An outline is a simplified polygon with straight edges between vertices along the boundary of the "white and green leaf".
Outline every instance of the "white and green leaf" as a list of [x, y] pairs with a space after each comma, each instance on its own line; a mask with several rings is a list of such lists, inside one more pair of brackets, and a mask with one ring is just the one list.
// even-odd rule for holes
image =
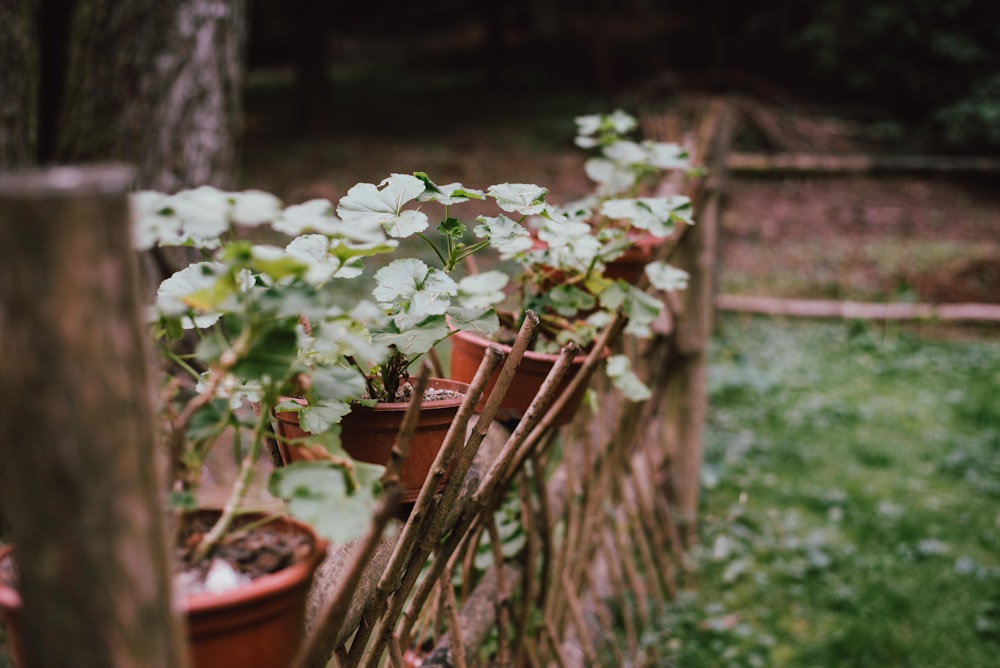
[[629, 401], [643, 401], [651, 398], [651, 391], [631, 369], [631, 363], [628, 357], [624, 355], [614, 355], [608, 358], [606, 365], [606, 372], [613, 385], [621, 391]]
[[404, 238], [427, 229], [429, 222], [426, 214], [415, 210], [404, 210], [403, 206], [415, 200], [425, 192], [425, 182], [415, 176], [404, 174], [392, 174], [381, 182], [378, 186], [368, 183], [360, 183], [353, 186], [338, 204], [337, 213], [347, 225], [359, 225], [365, 228], [379, 224], [389, 236], [396, 238]]
[[547, 205], [543, 200], [549, 190], [533, 184], [511, 183], [504, 183], [490, 186], [487, 191], [487, 195], [495, 199], [498, 205], [503, 211], [514, 212], [527, 216], [540, 214], [546, 210]]
[[458, 297], [463, 306], [473, 308], [488, 308], [502, 301], [505, 296], [504, 289], [509, 280], [507, 274], [495, 270], [475, 274], [462, 278], [458, 284]]
[[653, 287], [660, 290], [670, 291], [686, 289], [688, 284], [689, 274], [683, 270], [661, 261], [657, 261], [648, 264], [645, 268], [645, 272]]

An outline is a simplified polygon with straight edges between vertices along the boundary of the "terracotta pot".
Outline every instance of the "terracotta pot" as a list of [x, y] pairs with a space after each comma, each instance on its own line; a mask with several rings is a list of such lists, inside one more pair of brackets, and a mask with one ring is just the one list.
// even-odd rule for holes
[[[183, 607], [187, 622], [193, 668], [218, 668], [224, 666], [253, 666], [259, 668], [287, 668], [298, 650], [304, 635], [306, 598], [315, 572], [326, 554], [326, 543], [307, 525], [292, 519], [282, 517], [272, 521], [269, 526], [284, 532], [307, 533], [315, 546], [308, 558], [274, 573], [258, 577], [244, 587], [218, 594], [194, 594], [186, 597]], [[21, 618], [22, 603], [18, 591], [0, 579], [0, 612], [6, 625], [15, 663], [22, 667], [30, 665], [21, 653], [20, 639], [22, 635]], [[0, 569], [5, 559], [11, 559], [11, 547], [0, 550]], [[254, 514], [242, 515], [240, 521], [253, 520]]]
[[[415, 502], [468, 389], [467, 383], [449, 379], [432, 378], [427, 382], [430, 389], [451, 390], [461, 393], [460, 397], [423, 402], [416, 430], [400, 472], [400, 483], [404, 491], [402, 499], [403, 504]], [[400, 428], [408, 403], [378, 403], [373, 407], [357, 406], [341, 421], [341, 440], [343, 448], [355, 460], [385, 466], [390, 460], [393, 443]], [[309, 436], [299, 425], [298, 413], [293, 412], [280, 412], [276, 414], [279, 436], [287, 439], [304, 438]], [[297, 448], [280, 442], [279, 451], [285, 464], [303, 459]]]
[[632, 243], [619, 258], [606, 263], [604, 277], [612, 279], [622, 279], [634, 286], [644, 274], [645, 266], [653, 260], [657, 249], [665, 240], [647, 233], [631, 239]]
[[14, 587], [12, 554], [13, 546], [0, 547], [0, 617], [6, 628], [7, 645], [15, 666], [25, 666], [29, 665], [23, 654], [22, 641], [23, 636], [22, 603], [19, 593]]
[[[545, 378], [558, 359], [558, 355], [528, 351], [524, 355], [508, 391], [502, 400], [497, 415], [499, 420], [517, 420], [522, 417], [539, 390]], [[451, 376], [464, 382], [471, 382], [489, 345], [496, 345], [509, 354], [511, 347], [461, 330], [451, 336]], [[557, 416], [554, 425], [561, 426], [571, 422], [583, 399], [587, 385], [581, 385]], [[586, 359], [586, 355], [580, 355], [572, 359], [570, 368], [557, 388], [557, 393], [561, 394], [577, 374]], [[486, 399], [492, 391], [499, 374], [497, 369], [489, 380], [477, 408], [482, 409]]]

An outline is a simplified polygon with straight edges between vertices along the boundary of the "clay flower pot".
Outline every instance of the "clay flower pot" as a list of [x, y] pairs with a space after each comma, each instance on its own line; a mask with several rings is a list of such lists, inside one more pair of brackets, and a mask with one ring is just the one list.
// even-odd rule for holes
[[613, 279], [622, 279], [635, 286], [643, 275], [645, 266], [653, 261], [657, 248], [664, 243], [664, 239], [646, 233], [639, 236], [631, 236], [631, 244], [620, 257], [614, 260], [607, 262], [603, 273], [606, 278]]
[[[308, 556], [274, 573], [259, 576], [247, 585], [227, 592], [190, 594], [184, 600], [183, 609], [186, 616], [193, 668], [217, 668], [221, 666], [254, 666], [258, 668], [288, 668], [304, 637], [306, 599], [315, 572], [326, 554], [326, 543], [307, 525], [290, 518], [280, 517], [266, 524], [269, 529], [281, 532], [306, 534], [314, 547]], [[31, 665], [23, 654], [22, 637], [22, 599], [13, 584], [0, 577], [0, 613], [6, 625], [15, 663], [22, 668]], [[13, 547], [0, 548], [0, 573], [11, 562]], [[254, 519], [254, 514], [242, 515], [241, 520]], [[218, 511], [198, 511], [217, 515]]]
[[[428, 380], [428, 389], [454, 391], [462, 396], [422, 402], [418, 423], [400, 472], [400, 483], [403, 489], [402, 503], [415, 502], [468, 389], [468, 383], [448, 379], [432, 378]], [[390, 460], [393, 443], [400, 428], [408, 403], [404, 402], [377, 403], [374, 407], [355, 405], [341, 423], [341, 442], [345, 451], [355, 460], [385, 466]], [[294, 412], [276, 412], [278, 435], [285, 439], [307, 438], [309, 434], [301, 429], [298, 414]], [[305, 459], [295, 446], [279, 442], [278, 449], [285, 464]]]
[[[559, 355], [526, 351], [508, 391], [502, 400], [497, 415], [499, 420], [517, 420], [522, 417], [539, 390], [545, 378], [558, 359]], [[494, 344], [509, 354], [511, 347], [465, 331], [459, 331], [451, 336], [451, 377], [468, 383], [474, 376], [488, 347]], [[581, 385], [557, 416], [554, 425], [561, 426], [571, 422], [583, 399], [586, 389], [586, 385]], [[572, 360], [570, 368], [557, 388], [557, 396], [565, 391], [572, 379], [576, 376], [586, 359], [586, 355], [579, 355]], [[499, 369], [490, 377], [476, 410], [481, 410], [487, 398], [492, 391], [499, 374]]]

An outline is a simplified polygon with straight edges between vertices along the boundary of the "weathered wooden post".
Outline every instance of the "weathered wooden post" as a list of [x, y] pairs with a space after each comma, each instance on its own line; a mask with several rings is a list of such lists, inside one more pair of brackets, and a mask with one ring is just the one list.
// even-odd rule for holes
[[715, 284], [718, 238], [727, 175], [725, 161], [732, 139], [733, 113], [724, 100], [716, 99], [710, 106], [705, 123], [709, 133], [703, 146], [703, 164], [709, 168], [708, 180], [695, 202], [697, 224], [686, 230], [680, 240], [673, 259], [675, 264], [690, 273], [690, 284], [681, 296], [682, 306], [672, 338], [665, 392], [662, 398], [664, 430], [662, 435], [670, 456], [670, 490], [685, 544], [691, 546], [696, 536], [704, 422], [707, 411], [707, 372], [708, 350], [714, 319]]
[[154, 417], [148, 345], [140, 324], [140, 274], [130, 240], [127, 194], [133, 170], [119, 165], [0, 174], [0, 485], [20, 572], [19, 587], [23, 600], [24, 652], [33, 667], [97, 666], [170, 667], [187, 665], [179, 618], [171, 605], [165, 523], [161, 505], [163, 480], [154, 467]]

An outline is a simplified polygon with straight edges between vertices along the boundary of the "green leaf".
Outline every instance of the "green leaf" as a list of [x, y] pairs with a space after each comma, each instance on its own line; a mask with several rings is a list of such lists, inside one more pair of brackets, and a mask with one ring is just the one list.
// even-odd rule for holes
[[656, 261], [648, 264], [645, 268], [645, 272], [650, 281], [650, 284], [656, 289], [668, 291], [686, 289], [688, 284], [689, 274], [685, 271], [677, 268], [667, 263], [660, 261]]
[[570, 285], [558, 285], [547, 293], [557, 313], [567, 317], [572, 317], [581, 311], [586, 311], [595, 307], [597, 302], [594, 296], [585, 291]]
[[601, 206], [601, 213], [611, 219], [629, 221], [633, 227], [645, 230], [658, 237], [666, 237], [674, 233], [674, 219], [683, 219], [686, 210], [687, 219], [690, 220], [691, 201], [686, 197], [678, 197], [664, 198], [629, 198], [608, 200]]
[[523, 226], [505, 215], [501, 214], [495, 217], [478, 216], [479, 225], [474, 228], [474, 232], [478, 238], [488, 238], [491, 246], [499, 249], [521, 240], [526, 240], [530, 233]]
[[501, 209], [508, 212], [516, 212], [522, 215], [538, 215], [545, 211], [547, 206], [544, 199], [549, 190], [533, 184], [509, 183], [504, 183], [488, 187], [487, 195], [495, 199]]
[[499, 330], [499, 319], [494, 309], [466, 308], [452, 306], [448, 311], [448, 319], [455, 330], [464, 331], [470, 331], [487, 337]]
[[360, 397], [363, 393], [365, 388], [364, 380], [359, 372], [353, 368], [338, 366], [321, 366], [311, 371], [311, 394], [318, 399], [341, 402]]
[[605, 142], [610, 138], [614, 138], [635, 130], [638, 126], [638, 122], [635, 117], [620, 109], [608, 114], [598, 114], [575, 117], [578, 135], [575, 143], [582, 148], [588, 148]]
[[476, 308], [487, 308], [501, 302], [505, 296], [503, 291], [509, 280], [507, 274], [495, 270], [469, 275], [458, 282], [458, 291], [460, 303], [465, 307]]
[[449, 335], [450, 330], [443, 314], [426, 318], [417, 323], [408, 324], [407, 328], [395, 328], [385, 331], [373, 332], [373, 338], [376, 343], [387, 346], [395, 346], [405, 357], [409, 358], [426, 352]]
[[155, 246], [176, 246], [184, 243], [181, 234], [182, 222], [168, 207], [169, 197], [165, 194], [153, 191], [138, 191], [128, 196], [132, 215], [132, 225], [134, 240], [134, 245], [137, 250], [148, 250]]
[[311, 434], [322, 434], [328, 431], [335, 425], [340, 423], [343, 417], [351, 411], [350, 404], [336, 401], [320, 401], [316, 403], [310, 403], [302, 407], [300, 414], [300, 425], [303, 430]]
[[169, 496], [170, 500], [170, 507], [179, 510], [194, 510], [198, 508], [198, 501], [195, 495], [190, 491], [171, 491]]
[[157, 308], [167, 316], [183, 316], [182, 323], [185, 329], [210, 327], [220, 318], [220, 312], [205, 312], [191, 317], [192, 308], [187, 302], [191, 296], [214, 288], [224, 274], [226, 266], [216, 262], [200, 262], [189, 265], [162, 281], [157, 291]]
[[450, 276], [437, 269], [428, 268], [423, 262], [414, 258], [405, 258], [393, 262], [375, 273], [376, 286], [372, 294], [382, 307], [389, 308], [401, 329], [421, 321], [428, 316], [444, 314], [451, 302], [451, 298], [458, 294], [458, 285]]
[[628, 357], [624, 355], [615, 355], [608, 358], [606, 365], [606, 371], [614, 386], [623, 392], [624, 396], [631, 401], [643, 401], [651, 397], [651, 391], [638, 377], [631, 369], [631, 363]]
[[377, 500], [375, 492], [385, 467], [355, 463], [355, 477], [359, 485], [358, 490], [352, 490], [345, 471], [338, 465], [328, 462], [299, 462], [275, 469], [269, 480], [269, 491], [274, 495], [286, 500], [289, 513], [294, 517], [309, 524], [324, 538], [332, 542], [345, 543], [362, 537], [368, 529]]
[[286, 378], [294, 366], [298, 353], [297, 336], [294, 322], [288, 319], [277, 321], [267, 329], [251, 339], [251, 344], [246, 354], [239, 359], [233, 369], [233, 374], [243, 379], [268, 377], [273, 380], [280, 380]]
[[404, 238], [428, 228], [429, 223], [426, 215], [418, 211], [410, 210], [405, 211], [401, 208], [422, 194], [425, 189], [425, 183], [419, 178], [404, 174], [392, 174], [377, 186], [369, 183], [360, 183], [353, 186], [339, 203], [336, 211], [347, 225], [359, 225], [366, 227], [376, 224], [380, 225], [390, 237]]
[[257, 226], [268, 223], [274, 220], [280, 215], [281, 207], [281, 202], [275, 195], [259, 190], [248, 190], [231, 194], [233, 203], [232, 218], [234, 223], [246, 226]]
[[453, 217], [449, 217], [440, 223], [437, 229], [444, 235], [456, 239], [460, 240], [463, 236], [466, 230], [466, 226], [459, 220]]
[[219, 432], [220, 426], [234, 421], [227, 400], [216, 397], [203, 406], [193, 414], [185, 432], [187, 438], [193, 441], [207, 438]]
[[585, 172], [589, 178], [597, 183], [596, 194], [603, 197], [616, 195], [628, 191], [633, 185], [635, 181], [635, 176], [632, 170], [611, 160], [604, 158], [591, 158], [585, 162], [584, 167]]
[[555, 222], [547, 220], [538, 233], [538, 238], [547, 244], [545, 251], [545, 262], [551, 266], [561, 268], [568, 268], [582, 273], [588, 269], [591, 263], [598, 255], [601, 250], [601, 244], [588, 224], [574, 221]]
[[254, 245], [251, 250], [252, 257], [250, 267], [253, 271], [265, 274], [276, 281], [289, 277], [300, 277], [307, 273], [309, 265], [283, 249], [274, 246], [260, 245]]
[[387, 305], [408, 301], [419, 289], [429, 272], [429, 267], [423, 262], [414, 258], [405, 258], [395, 260], [375, 273], [376, 286], [371, 294], [380, 304]]
[[181, 222], [181, 239], [198, 247], [211, 248], [218, 247], [220, 237], [230, 229], [230, 219], [233, 207], [230, 194], [210, 186], [202, 186], [197, 188], [181, 191], [169, 197], [165, 205]]
[[688, 169], [690, 165], [687, 151], [680, 146], [673, 143], [645, 141], [643, 145], [647, 152], [648, 158], [647, 157], [648, 164], [652, 167], [663, 170], [673, 170]]
[[[321, 358], [339, 360], [347, 356], [368, 360], [382, 360], [386, 353], [385, 346], [372, 341], [370, 332], [361, 321], [356, 320], [357, 316], [352, 315], [347, 317], [324, 319], [313, 326], [311, 343], [305, 347], [317, 353]], [[387, 320], [380, 310], [379, 318], [367, 321], [368, 327], [374, 328], [383, 326]]]
[[453, 183], [440, 186], [432, 182], [425, 172], [414, 172], [413, 176], [424, 182], [425, 190], [419, 197], [420, 201], [433, 201], [446, 206], [467, 201], [471, 199], [484, 199], [485, 195], [481, 190], [465, 188], [461, 183]]

